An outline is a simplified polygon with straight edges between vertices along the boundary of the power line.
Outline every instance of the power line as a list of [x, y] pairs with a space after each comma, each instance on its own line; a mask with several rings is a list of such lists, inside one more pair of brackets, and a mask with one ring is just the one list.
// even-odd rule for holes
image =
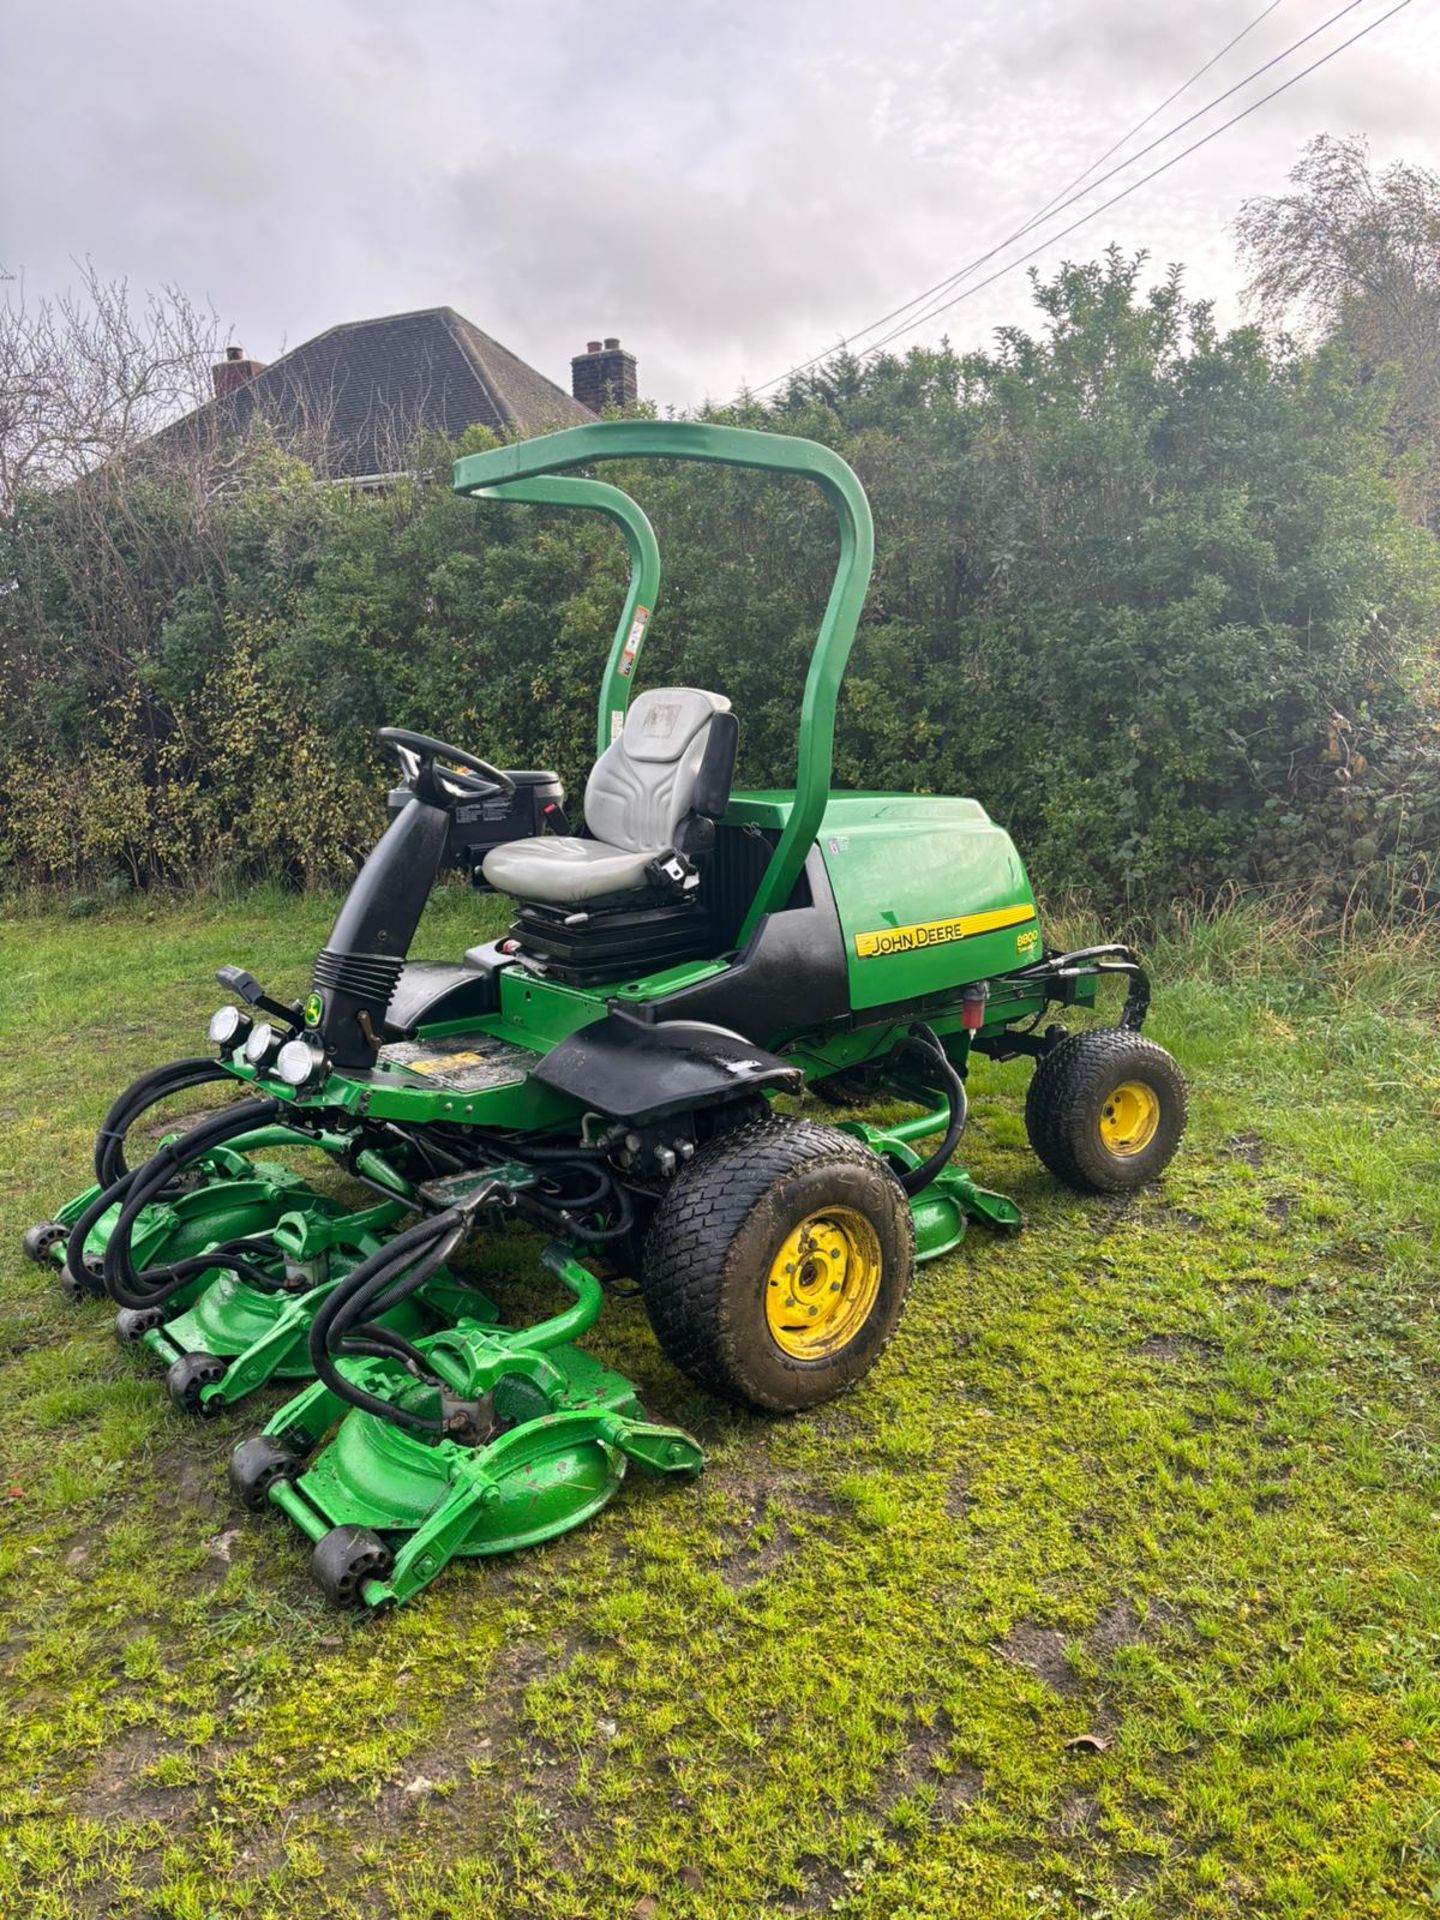
[[892, 340], [963, 302], [1131, 195], [1332, 60], [1409, 5], [1411, 0], [1399, 0], [1398, 4], [1371, 21], [1346, 40], [1145, 175], [1058, 232], [1049, 235], [1032, 248], [971, 287], [897, 327], [866, 350], [863, 359], [874, 355]]
[[[1176, 125], [1087, 185], [1081, 184], [1185, 92], [1278, 7], [1281, 0], [1270, 0], [1270, 4], [1193, 74], [1038, 209], [1023, 224], [986, 253], [885, 317], [894, 318], [960, 281], [1035, 228], [1050, 212], [1062, 212], [1150, 153], [1284, 59], [1362, 2], [1349, 0], [1336, 13]], [[875, 331], [885, 320], [861, 329], [853, 338]]]
[[[1358, 6], [1363, 4], [1363, 0], [1347, 0], [1345, 4], [1325, 20], [1196, 110], [1110, 170], [1076, 191], [1074, 182], [1061, 192], [1065, 197], [1057, 196], [1043, 208], [1029, 218], [1020, 226], [985, 252], [957, 270], [865, 326], [855, 330], [840, 342], [843, 347], [883, 326], [957, 284], [978, 268], [986, 264], [1027, 233], [1044, 217], [1052, 212], [1059, 213], [1094, 191], [1161, 146], [1275, 66], [1286, 59]], [[830, 358], [833, 349], [827, 349], [781, 374], [750, 390], [754, 395], [760, 395]], [[1227, 46], [1170, 97], [1171, 101], [1187, 89], [1189, 85], [1220, 58], [1264, 17], [1263, 12]], [[1141, 128], [1168, 104], [1168, 99], [1140, 123]], [[1113, 146], [1108, 153], [1092, 164], [1099, 167], [1117, 148]], [[1123, 145], [1140, 127], [1131, 130], [1116, 146]], [[1265, 12], [1273, 11], [1277, 0]], [[1087, 173], [1093, 171], [1093, 167], [1085, 169]], [[1106, 209], [1096, 208], [1097, 213]], [[1224, 125], [1235, 124], [1233, 120]], [[893, 332], [888, 338], [896, 337]], [[1135, 185], [1145, 184], [1143, 180]], [[1051, 236], [1057, 239], [1062, 235]], [[875, 351], [873, 347], [866, 352]], [[1194, 151], [1193, 147], [1185, 151]], [[1084, 179], [1084, 173], [1078, 177]], [[906, 330], [902, 326], [898, 331]], [[1264, 97], [1272, 98], [1273, 94]]]
[[[1348, 0], [1334, 14], [1113, 168], [1077, 191], [1063, 190], [1068, 197], [1051, 201], [1041, 213], [1062, 212], [1130, 167], [1288, 57], [1364, 1]], [[847, 337], [842, 346], [870, 333], [960, 282], [1034, 228], [1042, 214], [1036, 214], [980, 256]], [[827, 351], [752, 390], [758, 395], [831, 357]]]
[[1270, 0], [1269, 4], [1202, 66], [1115, 142], [1101, 155], [1040, 208], [1014, 237], [1020, 237], [1049, 212], [1062, 197], [1081, 185], [1089, 175], [1113, 156], [1218, 63], [1272, 13], [1281, 4], [1281, 0]]

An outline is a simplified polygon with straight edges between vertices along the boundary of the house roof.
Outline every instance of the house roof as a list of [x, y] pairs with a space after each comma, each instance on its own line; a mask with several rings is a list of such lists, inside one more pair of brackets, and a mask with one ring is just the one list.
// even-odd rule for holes
[[589, 410], [454, 310], [442, 307], [338, 325], [300, 345], [227, 394], [223, 394], [161, 432], [159, 442], [185, 437], [212, 442], [244, 431], [257, 414], [271, 422], [282, 442], [293, 443], [331, 478], [357, 478], [393, 472], [414, 440], [425, 432], [455, 437], [475, 423], [510, 436], [527, 437], [594, 419]]

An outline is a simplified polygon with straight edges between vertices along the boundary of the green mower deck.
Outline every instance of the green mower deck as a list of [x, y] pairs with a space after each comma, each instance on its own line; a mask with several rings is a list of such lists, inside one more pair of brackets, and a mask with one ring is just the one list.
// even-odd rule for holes
[[[331, 1290], [364, 1258], [380, 1249], [385, 1233], [409, 1215], [411, 1206], [399, 1198], [352, 1212], [280, 1162], [248, 1159], [248, 1153], [281, 1145], [313, 1147], [312, 1137], [274, 1126], [212, 1151], [191, 1172], [198, 1183], [142, 1211], [132, 1238], [133, 1259], [140, 1270], [183, 1259], [198, 1260], [224, 1246], [247, 1240], [278, 1256], [284, 1279], [274, 1291], [264, 1291], [220, 1267], [202, 1269], [155, 1309], [122, 1309], [116, 1316], [117, 1339], [151, 1354], [165, 1370], [170, 1397], [183, 1412], [213, 1415], [271, 1381], [314, 1378], [306, 1341], [314, 1315]], [[395, 1331], [413, 1337], [447, 1324], [463, 1312], [475, 1320], [486, 1318], [487, 1302], [443, 1272], [386, 1320]], [[94, 1260], [102, 1256], [120, 1211], [118, 1202], [98, 1217], [82, 1251]], [[55, 1225], [69, 1228], [80, 1221], [102, 1194], [93, 1186], [60, 1209]], [[46, 1256], [62, 1268], [69, 1252], [65, 1238], [56, 1237]]]
[[[705, 1464], [699, 1444], [681, 1430], [648, 1422], [629, 1383], [571, 1344], [599, 1316], [603, 1295], [598, 1281], [558, 1246], [541, 1257], [576, 1297], [575, 1306], [550, 1320], [514, 1333], [466, 1317], [417, 1344], [446, 1391], [448, 1437], [425, 1440], [365, 1411], [349, 1410], [335, 1393], [318, 1381], [282, 1407], [259, 1436], [238, 1448], [231, 1465], [231, 1487], [252, 1510], [273, 1502], [316, 1543], [312, 1566], [322, 1588], [335, 1603], [380, 1607], [410, 1600], [455, 1557], [483, 1557], [537, 1545], [583, 1523], [614, 1497], [632, 1460], [656, 1472], [693, 1478]], [[434, 1388], [403, 1380], [388, 1360], [341, 1363], [353, 1384], [420, 1412], [436, 1409], [442, 1397]], [[304, 1459], [332, 1428], [333, 1437], [308, 1465]]]

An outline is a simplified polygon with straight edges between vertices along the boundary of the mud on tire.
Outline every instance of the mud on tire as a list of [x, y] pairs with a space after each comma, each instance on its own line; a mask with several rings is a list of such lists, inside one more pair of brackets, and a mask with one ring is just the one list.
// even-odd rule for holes
[[[770, 1117], [723, 1134], [705, 1146], [664, 1195], [646, 1236], [642, 1266], [643, 1296], [652, 1327], [669, 1358], [696, 1382], [727, 1399], [769, 1411], [789, 1412], [821, 1404], [857, 1382], [879, 1358], [897, 1326], [915, 1264], [913, 1222], [905, 1193], [888, 1165], [850, 1134], [812, 1123]], [[802, 1308], [793, 1333], [775, 1327], [782, 1315], [766, 1301], [773, 1288], [786, 1289], [784, 1251], [814, 1230], [847, 1275], [849, 1263], [838, 1222], [863, 1252], [864, 1289], [848, 1299], [849, 1318], [832, 1319], [836, 1337], [825, 1350], [805, 1351], [803, 1312], [833, 1312], [823, 1294], [819, 1308]], [[846, 1303], [849, 1279], [826, 1290]]]

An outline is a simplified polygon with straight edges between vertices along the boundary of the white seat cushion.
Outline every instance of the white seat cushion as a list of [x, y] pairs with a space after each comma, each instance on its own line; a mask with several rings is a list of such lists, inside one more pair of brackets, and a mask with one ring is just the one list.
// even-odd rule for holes
[[678, 824], [689, 812], [704, 759], [711, 721], [731, 707], [726, 697], [696, 689], [668, 688], [646, 691], [632, 702], [622, 731], [594, 766], [586, 790], [585, 821], [592, 838], [538, 837], [497, 846], [483, 860], [484, 877], [497, 891], [541, 905], [564, 906], [646, 888], [645, 869], [652, 860], [671, 851]]
[[521, 899], [547, 905], [566, 906], [645, 887], [645, 867], [665, 848], [626, 850], [595, 840], [557, 836], [544, 836], [498, 845], [487, 854], [482, 868], [486, 881], [496, 890]]

